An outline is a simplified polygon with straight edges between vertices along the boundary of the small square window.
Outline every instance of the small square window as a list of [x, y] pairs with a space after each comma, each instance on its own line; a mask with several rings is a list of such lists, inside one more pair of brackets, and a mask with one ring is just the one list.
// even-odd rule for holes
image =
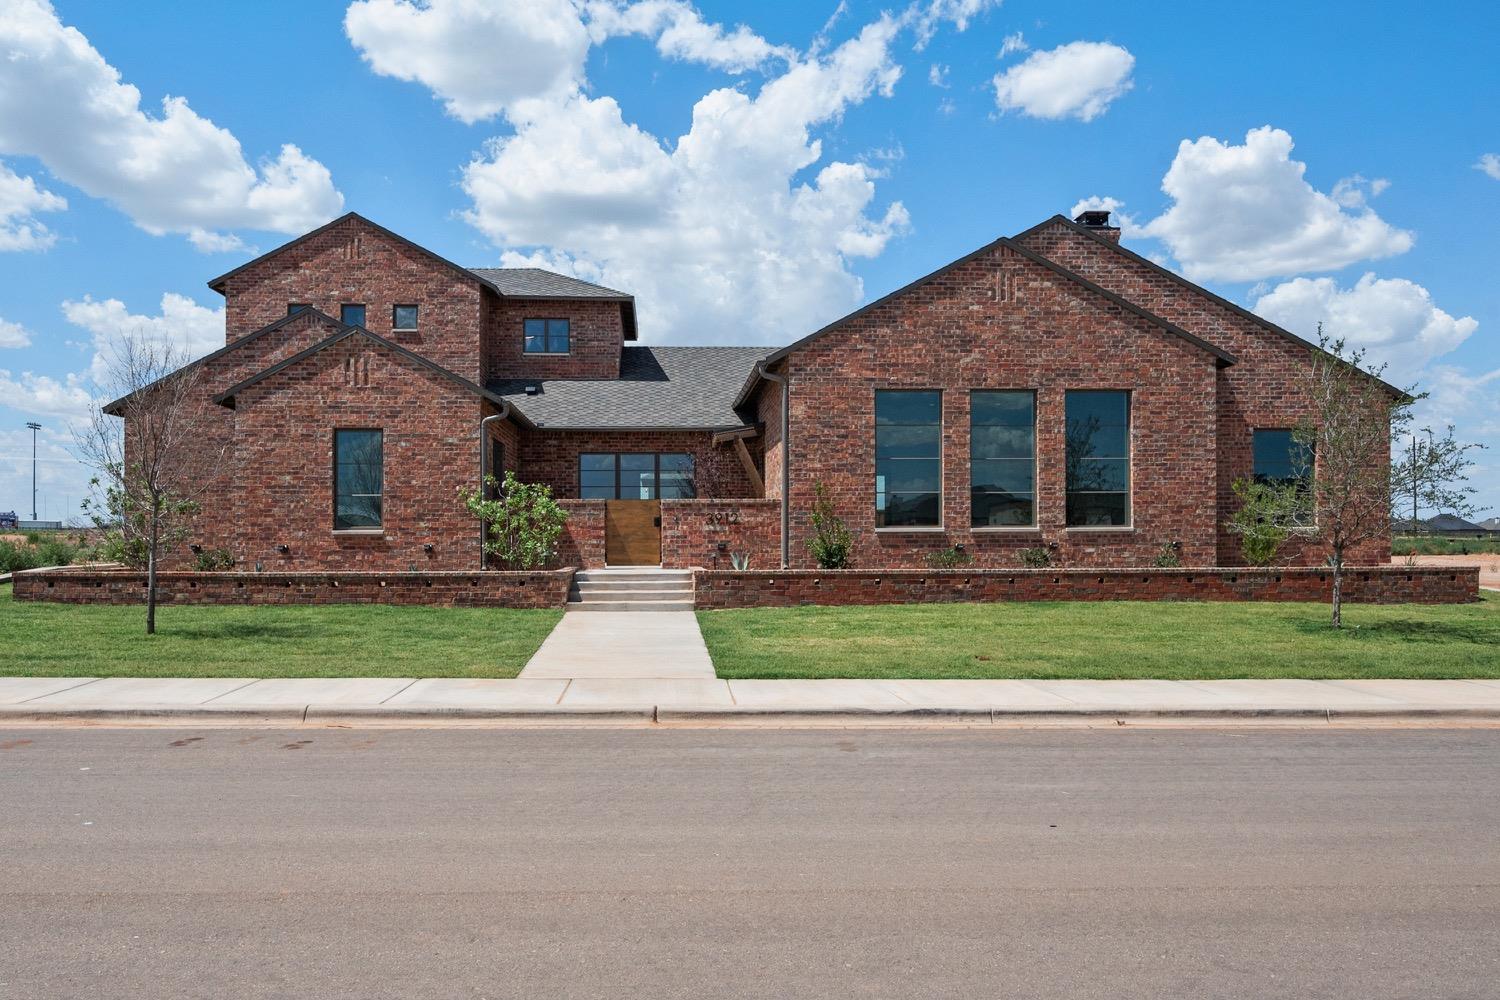
[[419, 306], [413, 305], [394, 305], [392, 312], [392, 331], [414, 331], [418, 329], [419, 321]]
[[308, 309], [312, 307], [307, 303], [289, 303], [287, 307], [287, 315], [290, 316]]
[[525, 353], [552, 353], [565, 354], [570, 352], [570, 321], [566, 319], [553, 319], [529, 318], [524, 320], [523, 327], [524, 338], [523, 349]]
[[341, 322], [348, 326], [365, 326], [366, 320], [366, 308], [364, 304], [342, 304], [341, 309]]

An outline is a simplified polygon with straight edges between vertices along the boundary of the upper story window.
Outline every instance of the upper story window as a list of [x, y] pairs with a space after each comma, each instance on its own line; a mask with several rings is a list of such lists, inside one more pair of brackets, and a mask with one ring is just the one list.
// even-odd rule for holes
[[1296, 440], [1294, 432], [1288, 429], [1255, 429], [1253, 433], [1253, 477], [1258, 482], [1273, 485], [1295, 484], [1305, 489], [1310, 488], [1313, 471], [1313, 451], [1311, 447]]
[[875, 457], [876, 527], [924, 527], [941, 525], [941, 395], [940, 391], [877, 390], [875, 394]]
[[1127, 391], [1068, 391], [1066, 400], [1066, 525], [1076, 527], [1129, 526], [1131, 522], [1130, 497], [1130, 397]]
[[693, 455], [684, 453], [586, 453], [580, 455], [580, 497], [584, 499], [691, 499], [696, 498]]
[[340, 429], [334, 431], [334, 530], [380, 528], [383, 522], [383, 431], [376, 429]]
[[397, 304], [392, 307], [392, 316], [391, 329], [396, 332], [413, 332], [419, 329], [419, 306], [414, 304], [404, 305]]
[[354, 304], [346, 303], [341, 306], [340, 318], [342, 323], [346, 325], [365, 326], [366, 322], [366, 308], [364, 304]]
[[1035, 446], [1035, 394], [1029, 391], [973, 391], [971, 395], [970, 429], [971, 453], [971, 525], [976, 528], [993, 527], [1031, 526], [1036, 523], [1035, 500], [1036, 451]]
[[289, 303], [287, 307], [287, 315], [290, 316], [308, 309], [312, 307], [307, 303]]
[[529, 318], [524, 320], [524, 353], [544, 353], [565, 354], [570, 352], [570, 323], [568, 319], [545, 318]]

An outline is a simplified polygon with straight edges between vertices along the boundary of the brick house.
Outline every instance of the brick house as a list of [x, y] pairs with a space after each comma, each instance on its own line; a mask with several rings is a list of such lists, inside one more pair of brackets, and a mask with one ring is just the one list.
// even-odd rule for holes
[[[485, 470], [548, 484], [571, 510], [561, 558], [566, 565], [645, 564], [726, 569], [737, 552], [759, 568], [808, 566], [809, 509], [820, 484], [854, 535], [856, 566], [921, 567], [932, 551], [961, 545], [979, 566], [1017, 566], [1020, 549], [1047, 546], [1061, 566], [1147, 566], [1169, 544], [1187, 565], [1242, 565], [1236, 539], [1225, 530], [1236, 477], [1293, 477], [1306, 467], [1287, 431], [1309, 409], [1296, 388], [1311, 345], [1122, 247], [1106, 213], [1086, 212], [1075, 221], [1058, 215], [1012, 238], [1002, 238], [783, 348], [641, 346], [632, 295], [540, 269], [462, 268], [352, 213], [209, 282], [226, 300], [226, 346], [194, 363], [205, 453], [215, 456], [191, 539], [193, 550], [227, 550], [240, 566], [298, 570], [454, 570], [480, 565], [478, 528], [455, 498]], [[1388, 561], [1388, 539], [1355, 554], [1358, 562]], [[1314, 545], [1301, 545], [1288, 558], [1308, 566], [1325, 558]]]

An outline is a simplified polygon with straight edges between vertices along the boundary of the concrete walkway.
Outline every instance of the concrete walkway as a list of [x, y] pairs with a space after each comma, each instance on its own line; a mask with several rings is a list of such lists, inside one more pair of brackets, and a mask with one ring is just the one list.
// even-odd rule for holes
[[1224, 680], [1202, 681], [1128, 680], [725, 680], [708, 677], [531, 677], [512, 679], [314, 679], [0, 678], [0, 722], [110, 721], [169, 724], [260, 721], [283, 724], [475, 720], [570, 723], [582, 722], [731, 724], [737, 721], [840, 724], [954, 721], [967, 724], [1073, 722], [1110, 725], [1125, 721], [1361, 721], [1500, 721], [1500, 680]]
[[521, 672], [520, 679], [685, 679], [712, 680], [716, 676], [694, 612], [686, 611], [648, 613], [604, 611], [585, 614], [565, 614]]

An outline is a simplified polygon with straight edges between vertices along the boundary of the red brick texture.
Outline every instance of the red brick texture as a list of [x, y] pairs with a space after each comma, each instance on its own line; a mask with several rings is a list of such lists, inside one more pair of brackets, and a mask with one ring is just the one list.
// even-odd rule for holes
[[[366, 305], [366, 327], [475, 382], [481, 379], [481, 331], [485, 297], [495, 298], [477, 278], [447, 265], [357, 219], [349, 219], [276, 255], [265, 258], [226, 280], [226, 341], [233, 341], [285, 316], [290, 303], [307, 303], [338, 320], [344, 303], [360, 303]], [[416, 304], [421, 308], [417, 333], [394, 333], [391, 328], [393, 305]]]
[[[1067, 600], [1202, 601], [1329, 601], [1332, 576], [1325, 570], [1302, 567], [1281, 569], [1181, 568], [1177, 569], [857, 570], [727, 571], [701, 570], [695, 574], [695, 605], [701, 609], [827, 605], [831, 606], [939, 603]], [[1380, 567], [1351, 568], [1345, 575], [1345, 599], [1353, 603], [1385, 604], [1406, 603], [1429, 604], [1466, 603], [1478, 600], [1478, 567]]]
[[[1215, 491], [1216, 359], [1212, 354], [1003, 247], [982, 255], [844, 324], [790, 355], [781, 368], [791, 376], [792, 562], [798, 567], [812, 564], [805, 547], [815, 483], [824, 483], [837, 511], [853, 532], [855, 566], [921, 566], [930, 552], [961, 543], [980, 565], [1014, 565], [1021, 548], [1056, 543], [1055, 558], [1067, 565], [1146, 565], [1167, 542], [1179, 542], [1184, 562], [1212, 564], [1215, 556]], [[874, 396], [878, 389], [940, 389], [943, 393], [943, 529], [875, 531]], [[1029, 531], [970, 529], [969, 392], [984, 389], [1023, 389], [1037, 392], [1038, 526]], [[1133, 526], [1126, 530], [1066, 529], [1064, 392], [1075, 389], [1119, 389], [1131, 392]], [[762, 416], [774, 417], [773, 383], [760, 388]]]
[[751, 568], [773, 568], [779, 566], [779, 500], [701, 500], [668, 500], [662, 502], [662, 565], [667, 568], [730, 568], [732, 554], [748, 555]]
[[[574, 300], [498, 300], [491, 296], [485, 314], [485, 374], [487, 378], [588, 379], [618, 379], [623, 341], [622, 305], [617, 302], [593, 302]], [[567, 318], [570, 326], [570, 351], [566, 355], [524, 353], [524, 319]]]
[[[266, 604], [374, 604], [525, 608], [560, 608], [566, 603], [573, 569], [526, 572], [445, 572], [391, 573], [339, 572], [335, 573], [269, 572], [161, 573], [158, 577], [158, 601], [167, 604], [261, 605]], [[139, 604], [145, 601], [146, 574], [129, 571], [71, 569], [23, 572], [15, 577], [15, 600], [82, 604]]]
[[601, 500], [562, 499], [560, 503], [569, 513], [560, 542], [557, 560], [560, 565], [569, 565], [587, 569], [599, 568], [606, 565], [605, 532], [605, 502]]
[[[1222, 565], [1243, 565], [1238, 539], [1223, 527], [1235, 508], [1231, 484], [1252, 474], [1252, 431], [1257, 428], [1290, 428], [1313, 410], [1301, 387], [1301, 376], [1308, 368], [1310, 348], [1277, 333], [1106, 244], [1059, 222], [1039, 230], [1022, 241], [1030, 248], [1115, 293], [1187, 329], [1234, 355], [1238, 363], [1217, 372], [1215, 563]], [[1326, 561], [1327, 549], [1293, 538], [1283, 554], [1293, 564], [1318, 565]], [[1390, 556], [1388, 535], [1360, 546], [1346, 557], [1352, 562], [1377, 563]]]

